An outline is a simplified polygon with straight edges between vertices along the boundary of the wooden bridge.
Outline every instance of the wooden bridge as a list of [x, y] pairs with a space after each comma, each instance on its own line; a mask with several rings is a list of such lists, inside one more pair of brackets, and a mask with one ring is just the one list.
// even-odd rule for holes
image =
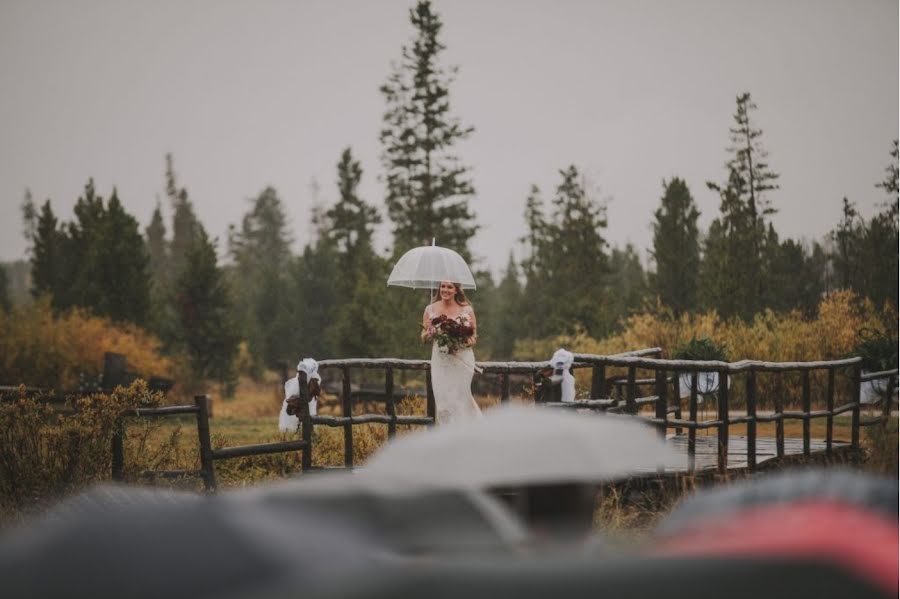
[[[662, 360], [659, 347], [610, 356], [576, 354], [572, 372], [590, 368], [590, 399], [559, 402], [558, 373], [548, 372], [548, 362], [480, 362], [484, 377], [494, 377], [500, 404], [511, 401], [511, 378], [524, 377], [529, 380], [532, 399], [546, 409], [570, 409], [633, 414], [645, 417], [685, 458], [683, 472], [714, 470], [722, 474], [736, 468], [754, 470], [768, 459], [859, 449], [861, 428], [888, 424], [898, 370], [863, 374], [860, 358], [830, 361], [781, 363], [750, 361], [737, 362]], [[312, 471], [314, 428], [319, 425], [344, 429], [344, 467], [353, 468], [353, 430], [356, 425], [378, 423], [386, 425], [389, 439], [395, 436], [398, 426], [435, 424], [436, 412], [428, 360], [353, 359], [319, 361], [319, 372], [338, 371], [341, 381], [340, 416], [309, 415], [305, 373], [300, 373], [300, 439], [295, 441], [214, 449], [210, 445], [207, 397], [198, 395], [194, 405], [140, 409], [123, 416], [142, 417], [190, 413], [197, 415], [201, 470], [190, 473], [201, 476], [208, 490], [216, 489], [215, 460], [279, 452], [300, 451], [302, 471]], [[361, 369], [384, 371], [384, 413], [355, 414], [350, 373]], [[397, 371], [425, 371], [425, 414], [397, 415], [397, 396], [394, 376]], [[113, 478], [121, 478], [123, 425], [113, 441]], [[865, 403], [861, 396], [862, 386], [871, 381], [884, 381], [884, 390], [878, 399]], [[698, 407], [703, 397], [712, 399], [717, 411], [714, 419], [698, 419]], [[834, 420], [838, 417], [849, 418], [850, 439], [834, 439]], [[699, 373], [717, 372], [718, 386], [714, 391], [699, 388]], [[792, 419], [802, 421], [801, 438], [785, 437], [785, 422]], [[825, 422], [825, 439], [813, 439], [810, 424], [819, 418]], [[775, 437], [759, 437], [758, 424], [774, 423]], [[731, 435], [734, 426], [745, 426], [746, 435]], [[878, 412], [864, 418], [863, 410]], [[698, 431], [715, 432], [698, 436]], [[682, 384], [690, 390], [683, 395]]]

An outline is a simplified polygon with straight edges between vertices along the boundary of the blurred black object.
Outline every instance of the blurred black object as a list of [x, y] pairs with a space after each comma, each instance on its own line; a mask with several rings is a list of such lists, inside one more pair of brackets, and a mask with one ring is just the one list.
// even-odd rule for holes
[[[497, 503], [470, 491], [376, 488], [353, 473], [306, 475], [295, 480], [210, 497], [141, 488], [101, 486], [67, 500], [37, 520], [0, 538], [0, 583], [4, 597], [192, 597], [414, 598], [512, 597], [516, 599], [580, 597], [695, 599], [865, 599], [897, 596], [897, 481], [879, 481], [854, 472], [789, 472], [697, 494], [672, 514], [652, 541], [617, 555], [576, 555], [569, 551], [523, 554], [518, 524]], [[580, 490], [571, 490], [573, 517], [581, 526]], [[560, 488], [547, 488], [554, 513], [559, 511]], [[541, 496], [532, 497], [537, 518], [541, 518]]]
[[302, 588], [316, 595], [336, 580], [366, 570], [369, 560], [380, 551], [360, 533], [319, 513], [251, 502], [233, 502], [224, 497], [205, 498], [190, 494], [103, 485], [65, 502], [38, 520], [0, 538], [0, 577], [3, 597], [90, 597], [94, 598], [217, 597], [246, 592], [256, 593], [268, 589]]

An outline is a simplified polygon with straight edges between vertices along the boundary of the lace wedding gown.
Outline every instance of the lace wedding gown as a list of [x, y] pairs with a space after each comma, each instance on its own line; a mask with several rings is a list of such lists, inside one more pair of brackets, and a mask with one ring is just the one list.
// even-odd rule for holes
[[[431, 367], [432, 381], [437, 417], [437, 424], [445, 424], [479, 418], [482, 414], [471, 393], [471, 383], [475, 367], [475, 358], [472, 348], [461, 349], [454, 354], [450, 354], [440, 348], [435, 341], [432, 348]], [[463, 312], [472, 310], [466, 306]], [[429, 306], [429, 315], [433, 314]]]

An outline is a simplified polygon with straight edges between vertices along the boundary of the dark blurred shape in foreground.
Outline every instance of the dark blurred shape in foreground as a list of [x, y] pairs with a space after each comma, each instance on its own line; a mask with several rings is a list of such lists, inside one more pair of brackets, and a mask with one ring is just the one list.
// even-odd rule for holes
[[364, 598], [443, 597], [587, 597], [801, 599], [897, 597], [897, 482], [848, 472], [792, 472], [703, 492], [685, 501], [644, 545], [615, 553], [606, 546], [600, 555], [595, 545], [543, 546], [541, 536], [528, 536], [514, 514], [480, 491], [428, 488], [415, 490], [375, 485], [363, 476], [349, 473], [308, 475], [282, 483], [208, 497], [148, 489], [102, 486], [62, 503], [40, 519], [0, 539], [0, 576], [4, 596], [179, 597], [338, 597]]

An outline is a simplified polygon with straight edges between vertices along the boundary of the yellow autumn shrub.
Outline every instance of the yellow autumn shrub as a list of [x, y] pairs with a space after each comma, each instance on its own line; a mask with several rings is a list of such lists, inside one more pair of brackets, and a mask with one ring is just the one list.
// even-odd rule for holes
[[678, 316], [661, 304], [627, 318], [620, 333], [602, 340], [594, 339], [578, 328], [575, 333], [535, 340], [531, 339], [517, 342], [514, 353], [517, 360], [547, 360], [557, 348], [563, 347], [577, 353], [608, 354], [650, 347], [662, 347], [664, 357], [669, 357], [676, 347], [694, 337], [706, 337], [726, 346], [730, 361], [746, 359], [773, 361], [807, 361], [836, 359], [851, 356], [859, 340], [859, 332], [864, 329], [884, 331], [896, 327], [897, 312], [889, 305], [879, 311], [869, 300], [860, 298], [849, 291], [838, 291], [822, 299], [815, 318], [805, 318], [800, 312], [776, 313], [769, 310], [759, 314], [749, 323], [739, 319], [723, 320], [714, 311], [705, 313], [685, 313]]
[[161, 342], [153, 335], [134, 325], [115, 323], [106, 318], [94, 316], [83, 310], [77, 309], [55, 315], [47, 299], [41, 299], [28, 306], [6, 313], [0, 310], [0, 384], [13, 385], [21, 384], [65, 390], [77, 388], [80, 375], [96, 378], [102, 371], [105, 352], [115, 352], [127, 356], [129, 370], [148, 376], [170, 376], [174, 375], [172, 361], [161, 354]]

